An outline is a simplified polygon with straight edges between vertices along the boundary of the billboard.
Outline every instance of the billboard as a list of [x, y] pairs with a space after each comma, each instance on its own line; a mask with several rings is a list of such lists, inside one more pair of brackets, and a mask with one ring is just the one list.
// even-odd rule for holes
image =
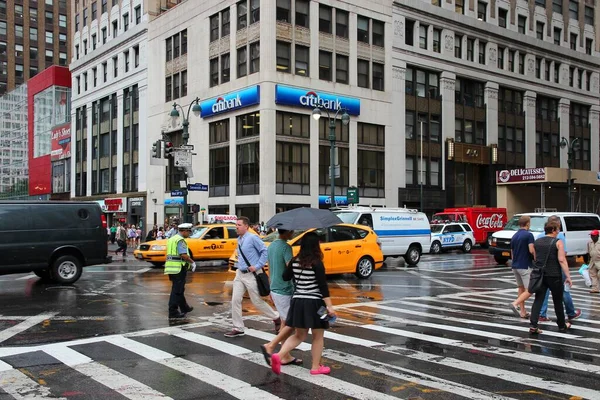
[[51, 161], [56, 161], [71, 157], [71, 123], [61, 125], [57, 126], [52, 129], [51, 138]]
[[497, 184], [512, 183], [518, 183], [536, 181], [545, 181], [546, 177], [546, 173], [545, 168], [519, 168], [517, 169], [505, 170], [497, 171], [496, 176], [496, 180]]

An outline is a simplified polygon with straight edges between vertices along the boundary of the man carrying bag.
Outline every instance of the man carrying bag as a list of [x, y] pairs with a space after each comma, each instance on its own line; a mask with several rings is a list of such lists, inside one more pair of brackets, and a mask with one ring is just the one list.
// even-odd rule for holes
[[[245, 292], [248, 291], [250, 299], [257, 309], [265, 315], [273, 320], [275, 325], [275, 331], [277, 332], [282, 324], [278, 313], [271, 308], [261, 297], [257, 280], [261, 278], [261, 284], [263, 284], [263, 293], [265, 293], [268, 287], [268, 278], [262, 270], [267, 260], [267, 249], [265, 245], [258, 236], [248, 232], [249, 226], [249, 221], [247, 217], [239, 217], [236, 223], [236, 231], [238, 235], [238, 261], [234, 267], [236, 274], [233, 283], [233, 291], [231, 304], [232, 314], [233, 329], [225, 334], [225, 337], [232, 338], [244, 335], [244, 324], [242, 316], [242, 303]], [[266, 285], [264, 280], [266, 277]]]

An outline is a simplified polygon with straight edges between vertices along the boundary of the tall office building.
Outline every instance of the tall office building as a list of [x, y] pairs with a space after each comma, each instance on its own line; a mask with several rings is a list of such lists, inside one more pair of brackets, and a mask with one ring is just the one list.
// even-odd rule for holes
[[69, 35], [69, 27], [67, 22], [70, 17], [70, 10], [67, 0], [0, 0], [0, 95], [11, 91], [51, 65], [59, 65], [66, 66], [70, 57]]

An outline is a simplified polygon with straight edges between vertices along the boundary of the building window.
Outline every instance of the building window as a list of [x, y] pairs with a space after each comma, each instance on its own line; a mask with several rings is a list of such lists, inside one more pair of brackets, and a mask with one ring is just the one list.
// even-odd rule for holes
[[479, 41], [478, 47], [479, 55], [478, 60], [479, 58], [479, 63], [485, 65], [486, 57], [486, 47], [487, 43], [485, 42]]
[[369, 88], [369, 61], [359, 59], [358, 61], [357, 59], [357, 67], [358, 85], [359, 87], [368, 88]]
[[461, 59], [462, 57], [462, 43], [463, 37], [459, 35], [456, 35], [454, 39], [454, 54], [455, 58]]
[[67, 26], [67, 16], [62, 14], [59, 14], [59, 27], [66, 28]]
[[37, 60], [38, 58], [38, 49], [35, 47], [30, 47], [29, 52], [30, 56], [30, 60]]
[[221, 56], [221, 83], [225, 83], [230, 81], [230, 54], [228, 53]]
[[135, 68], [139, 67], [139, 46], [135, 46], [133, 47], [134, 57], [134, 66]]
[[113, 62], [113, 77], [116, 78], [117, 78], [118, 74], [118, 57], [116, 56], [112, 58]]
[[219, 39], [219, 15], [218, 13], [210, 17], [210, 43]]
[[[224, 37], [228, 36], [230, 33], [230, 9], [226, 9], [221, 12], [221, 36]], [[187, 38], [187, 30], [185, 34], [186, 36], [186, 40]]]
[[364, 43], [369, 44], [369, 19], [365, 17], [359, 16], [358, 15], [357, 24], [357, 40]]
[[572, 50], [576, 50], [577, 48], [577, 41], [578, 35], [574, 33], [570, 33], [570, 47]]
[[522, 34], [526, 34], [526, 22], [527, 18], [525, 16], [519, 15], [518, 18], [518, 32]]
[[471, 107], [484, 108], [484, 83], [462, 78], [457, 78], [455, 82], [455, 99], [456, 103]]
[[296, 67], [295, 74], [303, 76], [310, 76], [308, 68], [309, 64], [308, 58], [309, 54], [308, 47], [296, 45], [296, 52], [295, 56], [296, 60]]
[[105, 62], [102, 64], [103, 76], [103, 82], [105, 83], [107, 82], [108, 70], [107, 72], [108, 68], [107, 62]]
[[332, 8], [321, 4], [319, 6], [319, 31], [325, 33], [332, 34]]
[[237, 146], [237, 194], [240, 195], [259, 194], [259, 178], [260, 174], [259, 161], [259, 142], [254, 142], [238, 145]]
[[251, 25], [260, 21], [260, 0], [250, 0], [250, 25]]
[[276, 194], [285, 194], [310, 195], [310, 144], [297, 143], [281, 141], [276, 141]]
[[574, 74], [575, 68], [573, 67], [569, 67], [569, 86], [572, 87], [574, 86]]
[[441, 40], [441, 30], [434, 27], [433, 32], [433, 51], [439, 53], [441, 52], [441, 44], [440, 46]]
[[487, 21], [487, 15], [486, 17], [487, 11], [487, 3], [480, 1], [478, 3], [477, 18], [482, 21]]
[[290, 73], [291, 46], [290, 43], [279, 41], [277, 41], [276, 46], [276, 70], [280, 72]]
[[141, 6], [136, 6], [134, 9], [135, 21], [136, 25], [139, 25], [141, 22]]
[[518, 115], [523, 115], [523, 94], [522, 92], [503, 87], [500, 87], [498, 93], [498, 104], [500, 112]]
[[117, 20], [114, 20], [112, 23], [112, 30], [113, 38], [117, 36], [118, 32], [118, 24]]
[[498, 53], [497, 51], [498, 56], [497, 61], [497, 68], [503, 70], [504, 68], [504, 56], [505, 48], [501, 47], [498, 47]]
[[585, 40], [585, 44], [586, 54], [590, 55], [592, 54], [593, 44], [593, 39], [589, 38], [586, 38]]
[[540, 7], [545, 8], [546, 4], [545, 6], [545, 0], [535, 0], [535, 5]]
[[569, 15], [571, 19], [578, 20], [578, 18], [579, 4], [577, 0], [570, 0], [569, 3]]
[[460, 14], [464, 14], [464, 0], [455, 0], [455, 12]]
[[32, 42], [36, 42], [38, 39], [38, 32], [37, 28], [30, 27], [30, 33], [29, 31], [30, 41]]
[[257, 42], [251, 43], [249, 47], [250, 53], [250, 74], [252, 74], [260, 71], [260, 43], [258, 40]]
[[414, 175], [415, 173], [414, 165], [415, 161], [415, 157], [410, 156], [406, 156], [405, 160], [405, 182], [407, 186], [410, 185], [414, 185], [415, 183]]
[[525, 67], [524, 69], [525, 63], [525, 54], [521, 53], [519, 53], [519, 74], [520, 74], [524, 75], [525, 71]]
[[544, 28], [545, 24], [542, 22], [537, 21], [536, 24], [536, 35], [537, 39], [542, 40], [544, 39]]
[[375, 90], [384, 91], [384, 64], [377, 63], [373, 62], [372, 65], [373, 70], [372, 87]]
[[341, 83], [348, 84], [349, 80], [349, 57], [341, 55], [336, 55], [336, 82]]
[[123, 16], [123, 31], [126, 32], [128, 31], [129, 25], [129, 17], [128, 13], [125, 13]]
[[96, 34], [93, 34], [92, 37], [92, 50], [95, 50], [96, 48], [97, 41], [96, 38]]
[[308, 28], [310, 27], [309, 12], [309, 0], [296, 0], [295, 7], [295, 25], [304, 27]]
[[75, 17], [75, 31], [78, 32], [79, 30], [80, 24], [79, 19], [79, 15], [78, 13]]
[[509, 50], [509, 70], [510, 72], [514, 72], [515, 53], [515, 51], [513, 50]]
[[21, 25], [15, 25], [15, 36], [18, 38], [23, 38], [23, 26]]
[[217, 56], [209, 61], [210, 67], [210, 87], [213, 87], [219, 84], [219, 60]]
[[172, 55], [172, 38], [170, 37], [166, 39], [166, 61], [168, 61], [172, 60], [173, 56]]
[[67, 64], [67, 54], [63, 52], [59, 52], [59, 65], [62, 66], [66, 66]]
[[187, 70], [185, 70], [181, 72], [181, 96], [183, 97], [187, 96]]
[[416, 69], [407, 66], [405, 78], [406, 83], [405, 88], [405, 93], [408, 95], [420, 97], [424, 98], [428, 97], [436, 100], [439, 96], [439, 75], [436, 73], [424, 70]]
[[84, 88], [83, 86], [84, 91], [87, 91], [88, 89], [88, 84], [87, 73], [84, 73], [83, 76], [83, 80]]
[[[209, 196], [213, 197], [220, 196], [229, 196], [229, 168], [230, 164], [229, 157], [229, 147], [219, 147], [221, 148], [209, 149]], [[209, 124], [209, 131], [214, 130], [213, 125], [223, 126], [228, 130], [228, 120], [224, 120]]]
[[236, 125], [237, 132], [236, 136], [238, 140], [239, 139], [250, 137], [259, 136], [260, 130], [260, 116], [258, 112], [252, 113], [243, 115], [237, 117], [237, 127]]
[[104, 13], [108, 12], [107, 11], [107, 0], [102, 0], [101, 12]]
[[50, 32], [46, 31], [45, 34], [45, 42], [48, 44], [53, 44], [53, 32]]
[[127, 51], [125, 52], [124, 53], [125, 71], [125, 72], [129, 72], [129, 52]]
[[237, 52], [237, 77], [239, 78], [247, 75], [247, 47], [243, 47], [238, 49]]
[[[45, 53], [45, 60], [47, 64], [51, 64], [54, 62], [53, 55], [53, 50], [46, 50]], [[86, 91], [87, 89], [87, 81], [86, 83]]]
[[348, 32], [349, 17], [349, 13], [338, 9], [337, 8], [335, 13], [336, 25], [336, 33], [335, 31], [336, 36], [344, 38], [348, 38], [349, 30]]
[[237, 29], [240, 30], [247, 27], [247, 22], [248, 18], [247, 13], [247, 0], [243, 0], [237, 4], [238, 18], [238, 25]]
[[426, 25], [422, 25], [422, 23], [419, 27], [419, 47], [422, 49], [427, 49], [428, 39], [428, 26]]
[[554, 28], [553, 30], [554, 44], [556, 45], [560, 45], [561, 43], [561, 29], [559, 28]]
[[414, 31], [415, 21], [407, 19], [405, 21], [405, 44], [409, 46], [413, 46], [414, 44]]
[[179, 74], [175, 74], [174, 76], [173, 74], [173, 99], [177, 99], [180, 98], [180, 86], [181, 88], [180, 76]]
[[291, 21], [291, 16], [290, 18], [291, 10], [291, 0], [277, 0], [276, 3], [276, 17], [277, 21], [281, 21], [286, 23], [290, 23]]
[[384, 196], [385, 182], [385, 150], [381, 148], [377, 150], [358, 149], [357, 156], [357, 171], [358, 186], [361, 191], [360, 196], [379, 197]]
[[550, 67], [551, 63], [549, 60], [545, 60], [545, 79], [546, 81], [550, 81]]
[[24, 76], [24, 69], [22, 64], [16, 64], [15, 67], [15, 76], [18, 78], [23, 78]]
[[92, 20], [96, 20], [97, 18], [97, 3], [95, 0], [92, 4], [91, 18]]
[[107, 40], [107, 28], [102, 28], [101, 32], [102, 38], [102, 44], [105, 44]]
[[319, 50], [319, 79], [328, 81], [332, 81], [332, 53], [327, 51]]
[[505, 28], [507, 27], [507, 19], [508, 11], [505, 9], [499, 8], [498, 13], [499, 17], [498, 18], [498, 23], [500, 27]]
[[552, 0], [552, 4], [553, 12], [560, 14], [563, 14], [562, 1], [563, 0]]
[[278, 111], [276, 115], [276, 134], [278, 135], [302, 138], [310, 138], [310, 119], [308, 114], [302, 114], [283, 112]]
[[174, 59], [179, 57], [180, 55], [180, 36], [181, 35], [177, 34], [173, 36], [173, 57]]
[[554, 81], [555, 83], [559, 83], [559, 75], [561, 64], [557, 62], [555, 62], [554, 65]]
[[593, 7], [585, 6], [584, 14], [585, 12], [584, 18], [585, 24], [587, 24], [593, 26], [594, 24], [594, 9]]
[[172, 96], [172, 78], [173, 77], [169, 76], [167, 78], [166, 76], [165, 87], [165, 102], [169, 102], [173, 99]]
[[372, 20], [372, 31], [373, 29], [372, 38], [372, 44], [375, 46], [384, 47], [384, 36], [385, 24], [381, 21], [376, 20]]
[[541, 67], [542, 59], [538, 57], [536, 57], [535, 62], [535, 72], [536, 78], [540, 79], [541, 77]]
[[467, 60], [470, 61], [474, 61], [474, 51], [475, 39], [467, 38]]

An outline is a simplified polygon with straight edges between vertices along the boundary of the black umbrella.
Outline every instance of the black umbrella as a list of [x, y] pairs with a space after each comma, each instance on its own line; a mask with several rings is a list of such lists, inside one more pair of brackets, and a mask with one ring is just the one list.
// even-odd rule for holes
[[312, 208], [302, 207], [304, 208], [298, 208], [277, 214], [268, 221], [266, 225], [272, 228], [290, 230], [302, 230], [314, 228], [323, 228], [342, 223], [343, 221], [330, 211]]

